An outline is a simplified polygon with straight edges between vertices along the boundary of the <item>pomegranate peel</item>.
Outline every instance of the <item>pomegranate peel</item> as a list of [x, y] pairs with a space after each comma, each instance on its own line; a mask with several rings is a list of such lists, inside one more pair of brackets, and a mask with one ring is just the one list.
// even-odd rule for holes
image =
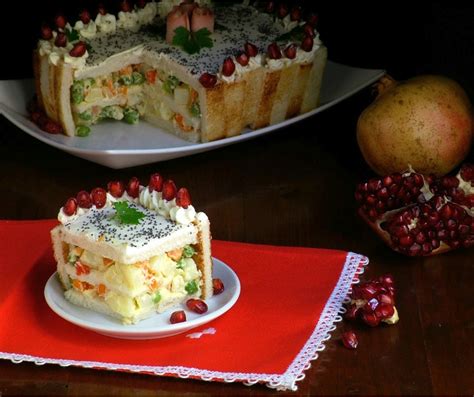
[[374, 87], [378, 94], [373, 102], [360, 114], [357, 124], [357, 141], [362, 154], [368, 165], [379, 175], [385, 175], [406, 169], [409, 164], [424, 174], [445, 175], [458, 166], [468, 155], [473, 140], [474, 122], [471, 103], [465, 91], [458, 83], [444, 76], [423, 75], [399, 82], [388, 76], [384, 76]]

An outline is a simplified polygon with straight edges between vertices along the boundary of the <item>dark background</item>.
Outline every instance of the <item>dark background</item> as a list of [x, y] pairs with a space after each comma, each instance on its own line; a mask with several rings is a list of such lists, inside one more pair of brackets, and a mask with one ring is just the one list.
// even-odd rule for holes
[[[427, 3], [415, 1], [409, 2], [322, 2], [302, 1], [304, 8], [313, 9], [320, 15], [318, 29], [329, 50], [329, 55], [331, 60], [359, 67], [382, 68], [397, 79], [405, 79], [418, 74], [427, 73], [443, 74], [456, 80], [466, 89], [472, 101], [474, 94], [474, 2], [461, 3], [435, 2]], [[29, 3], [11, 1], [2, 3], [3, 20], [10, 18], [19, 25], [16, 29], [9, 24], [2, 23], [2, 40], [3, 52], [0, 78], [19, 78], [31, 76], [31, 52], [39, 36], [39, 28], [42, 22], [51, 22], [53, 16], [60, 10], [75, 21], [80, 10], [85, 7], [95, 12], [98, 1], [62, 1], [54, 0]], [[111, 10], [116, 9], [120, 2], [111, 0], [102, 2]]]

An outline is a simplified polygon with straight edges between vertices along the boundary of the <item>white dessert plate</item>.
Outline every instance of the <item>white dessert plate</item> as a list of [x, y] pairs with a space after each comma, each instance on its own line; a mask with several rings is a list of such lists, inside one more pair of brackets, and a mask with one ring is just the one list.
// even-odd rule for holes
[[0, 113], [25, 132], [45, 143], [79, 157], [112, 168], [119, 169], [173, 159], [211, 150], [260, 136], [282, 128], [318, 113], [336, 104], [379, 79], [386, 71], [378, 69], [364, 69], [347, 66], [329, 61], [324, 75], [321, 96], [321, 104], [318, 108], [280, 123], [256, 130], [247, 130], [240, 135], [207, 143], [200, 143], [196, 144], [185, 141], [147, 123], [142, 121], [137, 125], [128, 125], [124, 123], [111, 121], [94, 126], [91, 135], [85, 138], [49, 134], [41, 130], [28, 119], [26, 105], [33, 95], [34, 87], [32, 80], [6, 80], [0, 81]]
[[[133, 325], [124, 325], [118, 319], [77, 306], [66, 300], [56, 272], [49, 278], [45, 286], [44, 295], [47, 303], [54, 312], [64, 319], [78, 326], [107, 336], [125, 339], [151, 339], [162, 338], [186, 332], [203, 325], [226, 313], [236, 302], [240, 294], [240, 282], [236, 274], [230, 267], [220, 260], [213, 258], [214, 269], [213, 276], [219, 278], [223, 281], [225, 288], [223, 292], [207, 300], [208, 310], [205, 314], [197, 314], [186, 308], [184, 304], [178, 308], [174, 308]], [[184, 310], [187, 318], [186, 322], [171, 324], [169, 320], [171, 313], [176, 310]]]

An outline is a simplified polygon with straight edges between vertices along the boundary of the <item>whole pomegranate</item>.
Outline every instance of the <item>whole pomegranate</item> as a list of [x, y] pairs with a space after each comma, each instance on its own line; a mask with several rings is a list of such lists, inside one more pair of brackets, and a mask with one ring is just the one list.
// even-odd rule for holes
[[358, 213], [377, 233], [388, 245], [396, 251], [409, 256], [423, 256], [436, 254], [462, 247], [468, 248], [474, 246], [474, 164], [464, 164], [456, 175], [437, 178], [432, 175], [424, 175], [411, 169], [403, 173], [395, 173], [379, 178], [374, 178], [357, 186], [355, 196], [357, 202], [359, 206]]
[[399, 83], [388, 76], [384, 76], [377, 84], [378, 95], [372, 104], [367, 107], [359, 117], [357, 125], [357, 140], [364, 159], [377, 174], [385, 175], [406, 170], [410, 165], [420, 173], [439, 176], [447, 174], [461, 163], [469, 152], [473, 136], [474, 123], [470, 101], [462, 87], [454, 81], [446, 77], [434, 75], [422, 75]]

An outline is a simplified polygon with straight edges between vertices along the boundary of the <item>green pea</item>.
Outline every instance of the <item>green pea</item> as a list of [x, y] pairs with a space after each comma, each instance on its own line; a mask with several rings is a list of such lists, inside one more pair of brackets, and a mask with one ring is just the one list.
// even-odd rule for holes
[[120, 77], [120, 80], [121, 84], [126, 85], [124, 86], [129, 86], [133, 84], [133, 79], [131, 75], [124, 75]]
[[87, 110], [79, 114], [78, 117], [83, 120], [88, 121], [92, 120], [92, 112], [91, 110]]
[[198, 287], [196, 281], [194, 280], [192, 280], [185, 285], [185, 289], [190, 296], [198, 291]]
[[133, 84], [138, 85], [140, 85], [144, 83], [145, 82], [145, 78], [143, 74], [139, 72], [133, 72], [132, 75], [132, 80]]
[[196, 103], [193, 103], [190, 109], [190, 112], [192, 116], [197, 118], [201, 116], [201, 113], [199, 103], [195, 102]]
[[165, 92], [169, 94], [173, 94], [175, 89], [179, 84], [180, 83], [179, 79], [174, 76], [169, 76], [165, 82], [164, 82], [162, 87]]
[[124, 111], [124, 117], [123, 119], [126, 123], [131, 124], [137, 124], [139, 120], [139, 113], [135, 109], [129, 108], [125, 108]]
[[82, 125], [78, 125], [80, 126], [77, 126], [75, 131], [76, 135], [77, 136], [81, 137], [85, 137], [89, 135], [91, 130], [88, 126]]
[[84, 101], [85, 94], [84, 93], [84, 85], [83, 81], [75, 81], [72, 86], [71, 90], [71, 94], [72, 100], [74, 104], [79, 104]]

